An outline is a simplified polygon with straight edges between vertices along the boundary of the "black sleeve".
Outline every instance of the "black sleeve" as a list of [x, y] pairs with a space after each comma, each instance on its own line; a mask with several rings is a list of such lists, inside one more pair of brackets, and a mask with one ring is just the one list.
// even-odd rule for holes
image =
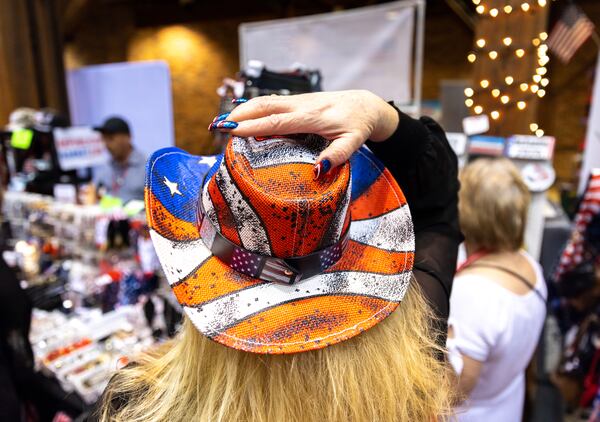
[[368, 142], [367, 146], [376, 154], [396, 179], [403, 191], [411, 211], [415, 232], [416, 242], [414, 274], [432, 308], [440, 319], [439, 327], [445, 339], [446, 323], [449, 312], [449, 298], [456, 265], [458, 247], [462, 240], [458, 222], [458, 192], [459, 188], [457, 159], [447, 140], [443, 130], [432, 118], [424, 117], [418, 120], [398, 111], [400, 119], [396, 130], [388, 140], [381, 142]]
[[31, 305], [14, 272], [0, 256], [0, 346], [10, 363], [15, 381], [19, 388], [27, 388], [34, 367], [33, 354], [29, 340], [29, 331], [31, 320]]

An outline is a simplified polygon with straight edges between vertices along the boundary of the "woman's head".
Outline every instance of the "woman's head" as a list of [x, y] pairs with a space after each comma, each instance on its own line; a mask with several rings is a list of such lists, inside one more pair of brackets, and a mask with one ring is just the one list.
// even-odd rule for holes
[[414, 235], [406, 201], [398, 184], [367, 149], [358, 151], [349, 163], [321, 175], [312, 173], [317, 159], [327, 145], [323, 138], [302, 135], [290, 137], [232, 138], [222, 157], [203, 159], [166, 148], [151, 156], [147, 181], [146, 209], [152, 237], [168, 280], [189, 321], [179, 341], [155, 357], [146, 357], [138, 367], [122, 371], [108, 389], [106, 401], [124, 392], [126, 404], [117, 414], [116, 420], [304, 421], [425, 420], [444, 414], [449, 407], [446, 369], [436, 358], [440, 351], [434, 343], [427, 306], [414, 287], [406, 298], [414, 257]]
[[[439, 351], [430, 328], [432, 317], [417, 287], [413, 283], [399, 309], [377, 326], [350, 340], [324, 349], [290, 355], [261, 355], [231, 349], [204, 338], [187, 319], [178, 339], [164, 346], [162, 352], [142, 359], [139, 365], [121, 370], [114, 378], [105, 394], [101, 420], [134, 421], [194, 420], [201, 421], [350, 421], [390, 420], [423, 421], [447, 414], [450, 406], [448, 373], [445, 365], [434, 357]], [[111, 407], [120, 402], [125, 404], [116, 409]]]
[[515, 251], [523, 245], [525, 228], [530, 200], [529, 190], [522, 179], [518, 169], [508, 159], [500, 158], [496, 159], [480, 158], [467, 165], [460, 174], [461, 186], [459, 197], [459, 212], [461, 228], [468, 246], [473, 249], [482, 249], [490, 251]]

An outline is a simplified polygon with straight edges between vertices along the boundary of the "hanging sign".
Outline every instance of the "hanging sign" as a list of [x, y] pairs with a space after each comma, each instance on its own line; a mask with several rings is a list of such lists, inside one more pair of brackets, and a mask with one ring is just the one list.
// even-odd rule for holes
[[550, 136], [545, 136], [541, 137], [525, 135], [515, 135], [508, 138], [506, 149], [506, 156], [515, 159], [538, 160], [550, 161], [553, 156], [555, 142], [555, 138]]
[[54, 185], [53, 191], [53, 195], [56, 201], [63, 204], [77, 204], [77, 190], [74, 184], [66, 184], [58, 183]]
[[464, 118], [462, 122], [463, 126], [463, 132], [468, 136], [476, 135], [485, 133], [490, 129], [489, 119], [487, 115], [483, 114], [482, 115], [470, 116]]
[[68, 128], [55, 128], [53, 131], [56, 150], [59, 163], [62, 170], [71, 170], [98, 166], [106, 162], [108, 158], [108, 153], [99, 133], [88, 127], [70, 127]]
[[499, 156], [503, 155], [505, 144], [505, 138], [501, 137], [478, 135], [480, 136], [474, 136], [470, 138], [469, 149], [469, 153], [473, 155], [478, 155]]

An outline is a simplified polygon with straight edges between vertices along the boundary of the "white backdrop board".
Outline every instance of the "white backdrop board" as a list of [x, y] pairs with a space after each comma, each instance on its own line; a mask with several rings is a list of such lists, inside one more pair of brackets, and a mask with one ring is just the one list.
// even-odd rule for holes
[[72, 125], [100, 126], [107, 116], [116, 115], [124, 117], [130, 124], [134, 145], [148, 155], [160, 148], [174, 145], [174, 134], [170, 72], [167, 63], [161, 61], [118, 63], [83, 67], [68, 72], [67, 79]]
[[580, 176], [579, 193], [583, 193], [587, 183], [590, 173], [593, 168], [600, 168], [600, 54], [598, 60], [596, 67], [596, 72], [592, 99], [592, 103], [588, 120], [588, 124], [585, 144], [585, 148], [581, 172]]
[[[295, 63], [301, 63], [311, 69], [318, 69], [323, 73], [323, 90], [368, 89], [385, 98], [406, 104], [420, 102], [422, 37], [424, 6], [423, 0], [408, 0], [350, 10], [288, 19], [242, 24], [239, 29], [240, 41], [240, 62], [243, 66], [250, 60], [261, 60], [269, 70], [287, 70]], [[416, 9], [419, 23], [416, 33], [416, 44], [413, 51]]]

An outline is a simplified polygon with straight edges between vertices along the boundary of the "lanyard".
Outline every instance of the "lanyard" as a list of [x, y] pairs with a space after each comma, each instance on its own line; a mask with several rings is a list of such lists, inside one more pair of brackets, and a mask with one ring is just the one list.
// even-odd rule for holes
[[[125, 167], [123, 171], [119, 171], [118, 167], [117, 170], [113, 175], [112, 187], [111, 194], [117, 196], [120, 191], [121, 188], [125, 181], [126, 176], [128, 171], [128, 167]], [[120, 175], [118, 174], [121, 173]]]
[[456, 272], [457, 274], [471, 265], [478, 260], [490, 254], [489, 253], [489, 252], [485, 250], [480, 250], [470, 255], [457, 269]]

